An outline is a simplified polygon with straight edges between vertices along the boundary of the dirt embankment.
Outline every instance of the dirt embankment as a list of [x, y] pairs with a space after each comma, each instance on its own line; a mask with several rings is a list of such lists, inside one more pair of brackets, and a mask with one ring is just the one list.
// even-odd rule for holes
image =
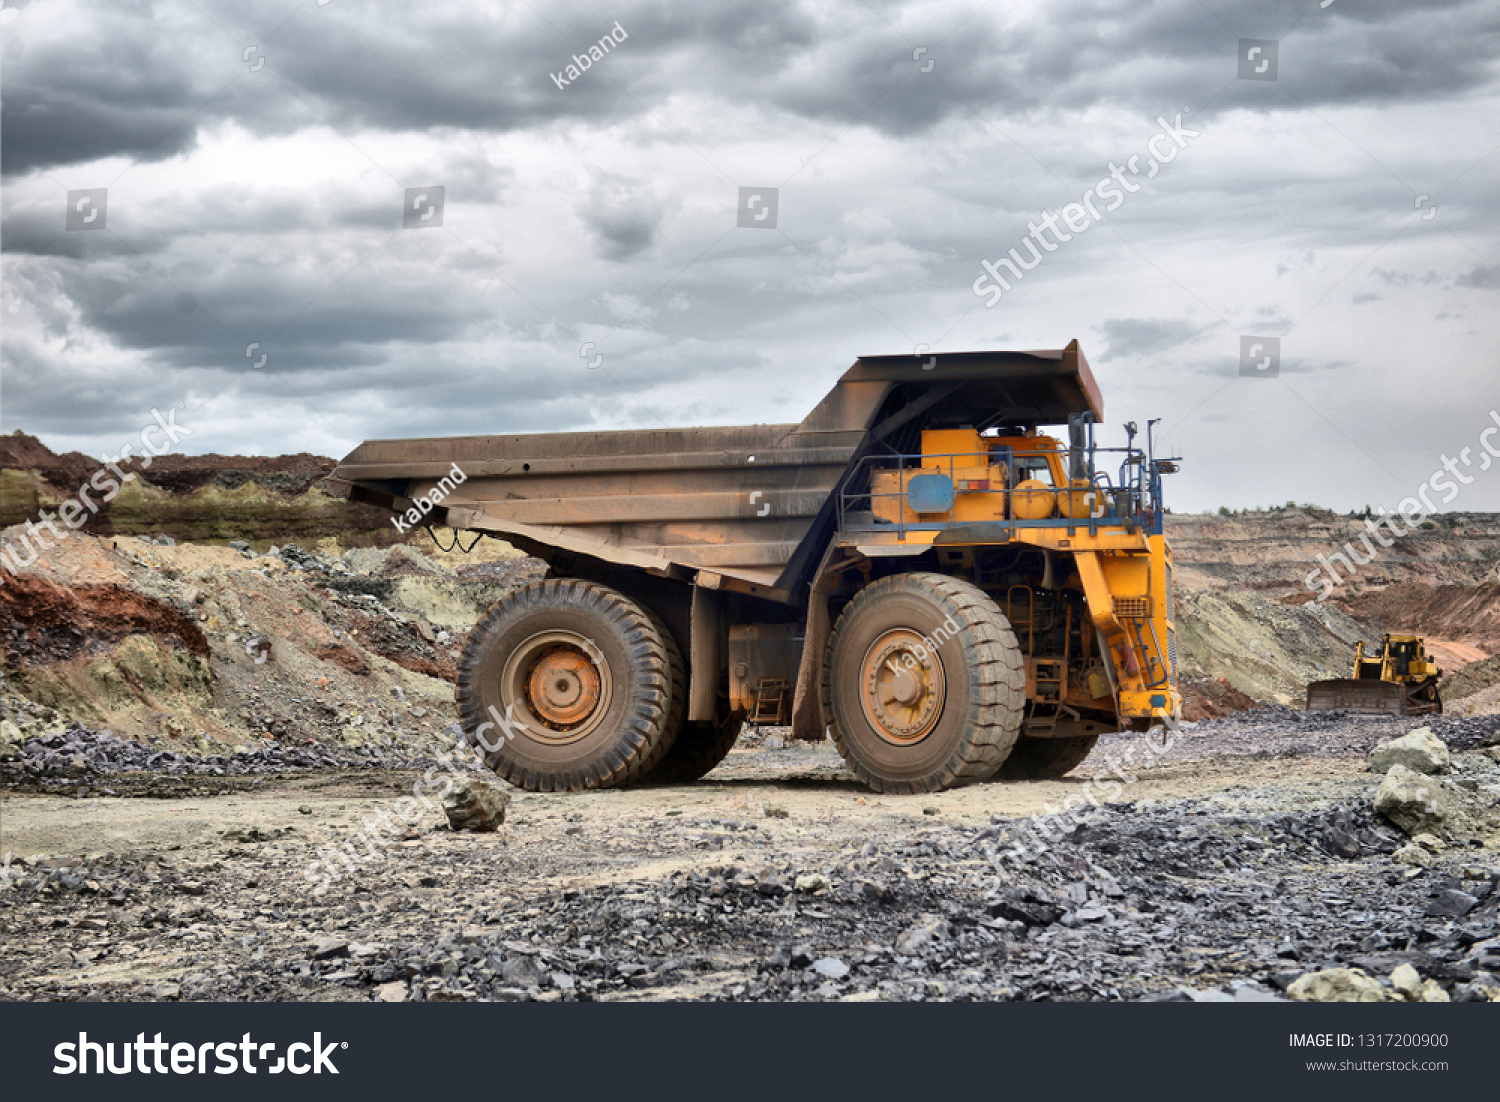
[[[1378, 640], [1383, 632], [1421, 634], [1449, 677], [1500, 650], [1500, 516], [1489, 514], [1448, 514], [1432, 517], [1428, 526], [1392, 543], [1352, 576], [1334, 553], [1370, 557], [1358, 534], [1367, 530], [1364, 521], [1305, 506], [1227, 516], [1172, 516], [1167, 529], [1176, 556], [1176, 585], [1182, 598], [1178, 630], [1197, 666], [1228, 678], [1238, 689], [1261, 699], [1296, 700], [1306, 680], [1347, 675], [1355, 639]], [[1326, 582], [1325, 562], [1338, 572], [1341, 581], [1323, 603], [1314, 599], [1326, 590], [1322, 583], [1307, 584], [1308, 575], [1319, 574]], [[1479, 690], [1465, 682], [1450, 682], [1444, 697], [1451, 701]], [[1269, 610], [1256, 599], [1268, 599], [1291, 612]], [[1490, 711], [1497, 701], [1470, 702], [1478, 711]]]
[[1413, 582], [1431, 586], [1472, 586], [1500, 579], [1500, 514], [1452, 513], [1432, 516], [1425, 527], [1394, 541], [1392, 548], [1377, 547], [1380, 553], [1350, 579], [1348, 571], [1331, 556], [1335, 553], [1347, 554], [1343, 545], [1349, 542], [1363, 559], [1369, 555], [1359, 537], [1367, 530], [1364, 521], [1326, 510], [1302, 506], [1231, 515], [1179, 514], [1167, 517], [1166, 531], [1177, 560], [1176, 585], [1190, 591], [1229, 588], [1251, 590], [1289, 599], [1313, 599], [1323, 590], [1317, 582], [1307, 585], [1308, 575], [1324, 570], [1318, 556], [1325, 556], [1343, 578], [1334, 599], [1340, 600], [1397, 583]]
[[[334, 459], [304, 453], [277, 457], [168, 454], [154, 457], [149, 467], [122, 468], [132, 476], [107, 503], [97, 485], [89, 498], [98, 508], [79, 529], [92, 535], [165, 534], [177, 540], [235, 539], [279, 542], [337, 537], [346, 544], [371, 543], [385, 545], [401, 541], [384, 511], [334, 498], [321, 489], [322, 480], [337, 466]], [[0, 439], [0, 528], [32, 521], [75, 496], [102, 467], [98, 459], [76, 452], [56, 454], [35, 438], [18, 432]]]
[[411, 755], [431, 752], [453, 718], [452, 685], [463, 637], [486, 606], [540, 572], [541, 565], [492, 540], [456, 568], [409, 547], [342, 550], [330, 543], [317, 554], [289, 546], [264, 555], [217, 546], [161, 545], [139, 537], [108, 539], [76, 535], [50, 549], [17, 576], [0, 570], [0, 662], [8, 691], [0, 716], [13, 726], [9, 740], [56, 732], [76, 720], [175, 748], [244, 748], [268, 737], [294, 746], [326, 741]]
[[1356, 642], [1369, 636], [1368, 628], [1331, 605], [1290, 606], [1254, 593], [1235, 590], [1178, 594], [1176, 627], [1182, 656], [1180, 670], [1187, 678], [1224, 677], [1236, 691], [1255, 700], [1290, 704], [1304, 701], [1307, 682], [1343, 675]]
[[1378, 591], [1367, 591], [1340, 602], [1351, 615], [1392, 632], [1418, 630], [1422, 634], [1448, 641], [1470, 643], [1489, 653], [1500, 649], [1500, 581], [1471, 586], [1457, 585], [1430, 586], [1412, 582], [1399, 582]]

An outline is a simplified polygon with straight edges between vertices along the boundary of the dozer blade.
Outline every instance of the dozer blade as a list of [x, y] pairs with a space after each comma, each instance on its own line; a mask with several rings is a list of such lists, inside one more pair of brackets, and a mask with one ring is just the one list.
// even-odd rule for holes
[[1397, 715], [1411, 714], [1406, 687], [1396, 682], [1369, 680], [1340, 679], [1315, 682], [1308, 685], [1306, 710], [1310, 712], [1319, 711], [1346, 710], [1355, 713]]

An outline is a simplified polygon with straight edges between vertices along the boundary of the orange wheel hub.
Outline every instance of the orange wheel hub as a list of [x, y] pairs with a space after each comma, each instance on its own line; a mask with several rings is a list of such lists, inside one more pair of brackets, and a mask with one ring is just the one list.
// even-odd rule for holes
[[566, 744], [582, 738], [596, 728], [608, 710], [612, 684], [608, 666], [598, 647], [590, 640], [572, 631], [556, 630], [539, 633], [523, 641], [510, 656], [502, 674], [502, 699], [527, 736], [550, 744]]
[[532, 668], [528, 681], [528, 696], [535, 712], [545, 723], [561, 728], [573, 727], [589, 716], [597, 705], [602, 687], [599, 672], [586, 655], [565, 646], [558, 646], [545, 653]]
[[941, 716], [946, 693], [945, 677], [939, 656], [920, 632], [900, 627], [884, 633], [869, 648], [861, 665], [862, 705], [865, 716], [880, 737], [896, 745], [907, 745], [920, 741], [930, 733]]

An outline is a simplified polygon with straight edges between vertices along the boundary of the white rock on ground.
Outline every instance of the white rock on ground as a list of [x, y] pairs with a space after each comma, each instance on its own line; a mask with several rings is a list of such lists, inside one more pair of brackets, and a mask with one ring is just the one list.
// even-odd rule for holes
[[1387, 773], [1393, 765], [1401, 765], [1414, 772], [1424, 774], [1446, 772], [1450, 765], [1450, 756], [1447, 746], [1427, 727], [1420, 727], [1401, 737], [1378, 744], [1370, 754], [1369, 765], [1372, 772]]
[[1291, 984], [1287, 992], [1292, 1000], [1318, 1002], [1383, 1002], [1388, 1000], [1380, 983], [1359, 969], [1341, 968], [1321, 971], [1303, 975]]
[[1422, 984], [1421, 976], [1411, 964], [1402, 964], [1392, 971], [1389, 978], [1392, 986], [1397, 992], [1409, 1000], [1416, 1001], [1419, 995]]
[[474, 777], [458, 780], [440, 800], [448, 820], [450, 828], [456, 831], [487, 832], [494, 831], [503, 823], [510, 796], [498, 783], [481, 778]]
[[1442, 789], [1438, 783], [1399, 764], [1394, 764], [1386, 774], [1374, 798], [1374, 809], [1409, 835], [1439, 832], [1447, 818], [1446, 803]]

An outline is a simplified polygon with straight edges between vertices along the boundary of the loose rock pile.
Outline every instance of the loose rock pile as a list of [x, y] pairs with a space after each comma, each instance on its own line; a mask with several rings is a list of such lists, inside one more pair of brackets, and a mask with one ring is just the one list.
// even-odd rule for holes
[[[439, 763], [429, 757], [413, 758], [382, 754], [378, 749], [325, 746], [287, 746], [272, 744], [230, 754], [194, 755], [154, 748], [108, 731], [92, 731], [76, 723], [64, 731], [24, 742], [15, 761], [0, 764], [0, 773], [10, 785], [31, 783], [44, 790], [97, 789], [100, 794], [115, 794], [101, 785], [101, 778], [132, 774], [210, 777], [240, 776], [317, 770], [363, 768], [426, 770]], [[467, 755], [459, 755], [460, 768], [477, 771], [484, 767]]]

